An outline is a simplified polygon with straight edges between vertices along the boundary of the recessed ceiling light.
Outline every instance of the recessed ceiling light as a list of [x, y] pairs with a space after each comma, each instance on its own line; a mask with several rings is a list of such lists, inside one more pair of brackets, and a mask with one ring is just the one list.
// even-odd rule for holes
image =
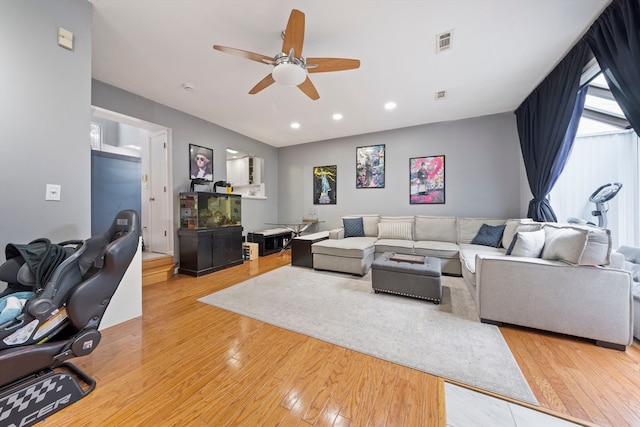
[[239, 152], [236, 150], [232, 150], [234, 149], [227, 148], [226, 151], [231, 154], [236, 154]]
[[193, 91], [195, 88], [193, 84], [189, 83], [184, 83], [183, 85], [183, 89], [186, 91]]
[[392, 110], [396, 108], [396, 103], [394, 102], [387, 102], [384, 107], [384, 108], [388, 110]]
[[342, 119], [343, 117], [343, 115], [339, 113], [334, 113], [336, 114], [333, 114], [332, 118], [337, 121]]
[[296, 129], [300, 128], [300, 124], [296, 122], [292, 122], [290, 125], [291, 128]]

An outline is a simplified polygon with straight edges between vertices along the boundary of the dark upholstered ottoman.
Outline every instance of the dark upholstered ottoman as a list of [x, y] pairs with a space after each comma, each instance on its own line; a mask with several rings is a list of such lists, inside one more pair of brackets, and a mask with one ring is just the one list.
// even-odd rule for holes
[[375, 292], [385, 292], [429, 300], [439, 305], [442, 296], [441, 279], [441, 262], [439, 258], [431, 257], [425, 257], [423, 263], [404, 262], [392, 260], [395, 254], [392, 252], [386, 252], [374, 260], [371, 267], [372, 273], [372, 286]]

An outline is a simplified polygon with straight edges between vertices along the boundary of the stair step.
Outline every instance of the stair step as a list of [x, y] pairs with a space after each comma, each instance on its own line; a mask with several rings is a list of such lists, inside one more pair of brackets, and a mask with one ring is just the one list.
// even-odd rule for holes
[[159, 256], [143, 260], [142, 265], [143, 270], [146, 268], [155, 268], [161, 266], [165, 266], [169, 265], [174, 264], [173, 257], [169, 255], [162, 255], [164, 256]]
[[165, 281], [171, 278], [174, 273], [175, 264], [172, 256], [163, 256], [142, 261], [142, 286], [153, 284]]

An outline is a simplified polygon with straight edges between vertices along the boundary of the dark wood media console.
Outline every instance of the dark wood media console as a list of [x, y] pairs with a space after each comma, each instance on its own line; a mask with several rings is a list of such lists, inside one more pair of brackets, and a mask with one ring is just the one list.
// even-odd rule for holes
[[292, 232], [284, 228], [280, 228], [278, 229], [273, 229], [251, 232], [247, 233], [247, 237], [246, 241], [249, 242], [258, 243], [258, 248], [259, 256], [265, 256], [280, 251], [292, 237]]
[[190, 229], [182, 228], [178, 230], [180, 241], [180, 265], [178, 272], [196, 277], [229, 267], [243, 263], [242, 234], [242, 226], [231, 226], [207, 229]]

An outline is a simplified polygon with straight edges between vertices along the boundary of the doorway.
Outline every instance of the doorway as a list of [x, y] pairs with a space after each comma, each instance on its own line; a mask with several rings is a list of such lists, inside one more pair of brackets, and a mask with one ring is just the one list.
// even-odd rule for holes
[[[140, 213], [143, 244], [143, 259], [160, 255], [174, 255], [173, 229], [173, 210], [171, 160], [171, 130], [166, 127], [96, 107], [92, 107], [92, 149], [113, 153], [140, 157], [141, 172], [139, 176], [140, 196]], [[92, 194], [92, 198], [98, 196]]]

